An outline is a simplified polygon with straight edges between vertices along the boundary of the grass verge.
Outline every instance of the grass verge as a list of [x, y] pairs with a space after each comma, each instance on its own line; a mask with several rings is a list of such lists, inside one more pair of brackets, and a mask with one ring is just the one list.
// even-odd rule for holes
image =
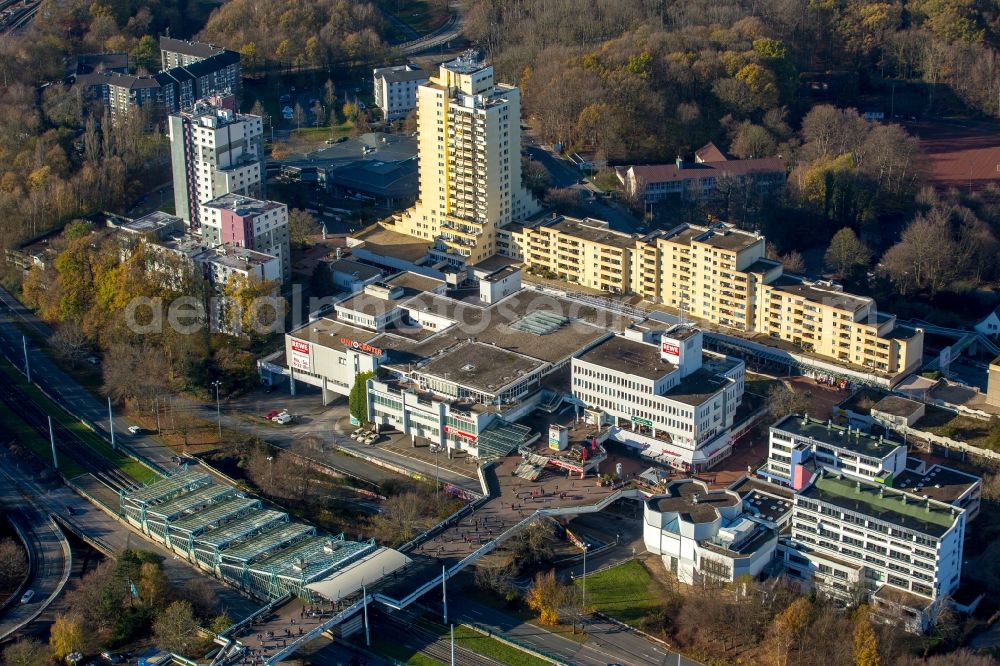
[[[44, 438], [32, 427], [12, 412], [5, 403], [0, 402], [0, 421], [4, 422], [6, 432], [14, 435], [18, 443], [27, 447], [37, 456], [47, 463], [51, 461], [51, 446], [49, 441]], [[71, 479], [87, 472], [84, 469], [67, 457], [60, 457], [60, 470], [65, 477]]]
[[304, 127], [292, 130], [292, 137], [314, 140], [330, 138], [336, 139], [342, 136], [348, 136], [353, 128], [353, 122], [347, 121], [335, 125], [314, 127]]
[[385, 639], [377, 638], [373, 638], [370, 650], [378, 655], [388, 657], [408, 665], [409, 666], [446, 666], [443, 662], [414, 651], [411, 649]]
[[90, 448], [110, 461], [124, 473], [138, 482], [145, 484], [159, 478], [153, 471], [123, 453], [112, 448], [110, 444], [61, 407], [52, 401], [33, 384], [29, 385], [21, 375], [6, 361], [0, 364], [0, 371], [7, 381], [14, 383], [55, 420], [79, 437]]
[[[586, 598], [588, 606], [620, 621], [637, 627], [645, 617], [662, 606], [663, 591], [660, 584], [650, 573], [643, 563], [637, 560], [631, 560], [620, 565], [596, 574], [589, 575], [586, 579]], [[579, 578], [575, 583], [578, 587], [583, 583]]]
[[[500, 661], [509, 666], [548, 666], [549, 662], [491, 637], [484, 635], [469, 627], [462, 625], [455, 625], [455, 645], [462, 647], [481, 655]], [[449, 628], [426, 618], [421, 618], [417, 623], [442, 636], [449, 636]]]

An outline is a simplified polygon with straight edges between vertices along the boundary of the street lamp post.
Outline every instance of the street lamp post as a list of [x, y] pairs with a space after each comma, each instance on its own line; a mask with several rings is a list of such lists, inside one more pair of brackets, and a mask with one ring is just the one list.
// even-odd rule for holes
[[219, 440], [220, 445], [223, 439], [222, 434], [221, 414], [220, 397], [220, 391], [221, 381], [216, 380], [212, 384], [216, 390], [217, 414], [218, 432]]
[[588, 548], [588, 544], [584, 542], [583, 551], [583, 563], [582, 586], [582, 601], [581, 605], [585, 613], [586, 601], [586, 560]]
[[273, 460], [274, 460], [273, 456], [267, 456], [267, 460], [269, 464], [269, 491], [273, 496]]

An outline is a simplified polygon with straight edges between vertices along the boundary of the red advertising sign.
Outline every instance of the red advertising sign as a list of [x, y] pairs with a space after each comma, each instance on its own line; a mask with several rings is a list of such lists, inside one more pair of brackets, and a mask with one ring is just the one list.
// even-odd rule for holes
[[310, 343], [308, 342], [295, 339], [291, 339], [290, 343], [291, 353], [289, 361], [291, 368], [311, 372], [312, 368]]
[[383, 350], [368, 344], [349, 339], [350, 338], [341, 338], [340, 342], [345, 345], [355, 350], [377, 356], [383, 356]]
[[668, 342], [662, 342], [662, 352], [665, 354], [675, 356], [679, 356], [680, 352], [680, 349], [678, 345]]
[[453, 434], [468, 440], [471, 441], [477, 441], [477, 436], [461, 431], [451, 426], [445, 425], [445, 432], [449, 434]]

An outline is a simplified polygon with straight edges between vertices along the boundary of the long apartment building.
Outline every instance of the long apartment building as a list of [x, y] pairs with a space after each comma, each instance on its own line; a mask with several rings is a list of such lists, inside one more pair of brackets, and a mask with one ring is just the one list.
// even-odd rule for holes
[[237, 113], [211, 100], [201, 100], [191, 110], [172, 114], [168, 123], [174, 191], [175, 213], [188, 223], [192, 230], [199, 230], [202, 225], [202, 205], [218, 197], [232, 193], [259, 197], [263, 191], [264, 175], [263, 127], [261, 116]]
[[419, 196], [416, 205], [399, 216], [393, 230], [434, 243], [429, 250], [431, 258], [457, 268], [477, 263], [497, 253], [496, 228], [505, 224], [525, 219], [538, 211], [538, 204], [521, 183], [520, 92], [517, 87], [495, 83], [493, 69], [470, 53], [440, 66], [438, 75], [417, 88]]
[[709, 226], [683, 224], [671, 230], [641, 236], [613, 231], [600, 221], [556, 216], [506, 226], [498, 231], [498, 253], [523, 262], [526, 268], [552, 272], [560, 279], [613, 293], [635, 293], [652, 302], [667, 305], [694, 319], [751, 334], [759, 334], [791, 343], [808, 352], [889, 376], [919, 367], [922, 358], [923, 330], [897, 325], [895, 315], [879, 312], [873, 299], [844, 292], [839, 285], [784, 273], [782, 263], [767, 258], [765, 237], [720, 224]]

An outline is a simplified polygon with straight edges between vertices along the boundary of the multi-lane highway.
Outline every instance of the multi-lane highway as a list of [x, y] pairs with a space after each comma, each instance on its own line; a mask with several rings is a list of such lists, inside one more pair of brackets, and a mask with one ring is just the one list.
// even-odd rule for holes
[[30, 552], [31, 568], [29, 580], [25, 589], [34, 590], [35, 596], [29, 604], [21, 604], [19, 598], [0, 615], [0, 642], [4, 641], [39, 616], [52, 601], [61, 593], [71, 571], [72, 563], [70, 546], [64, 534], [47, 513], [34, 505], [29, 490], [18, 482], [19, 471], [14, 463], [4, 458], [0, 458], [0, 501], [7, 509], [11, 518], [25, 535]]

